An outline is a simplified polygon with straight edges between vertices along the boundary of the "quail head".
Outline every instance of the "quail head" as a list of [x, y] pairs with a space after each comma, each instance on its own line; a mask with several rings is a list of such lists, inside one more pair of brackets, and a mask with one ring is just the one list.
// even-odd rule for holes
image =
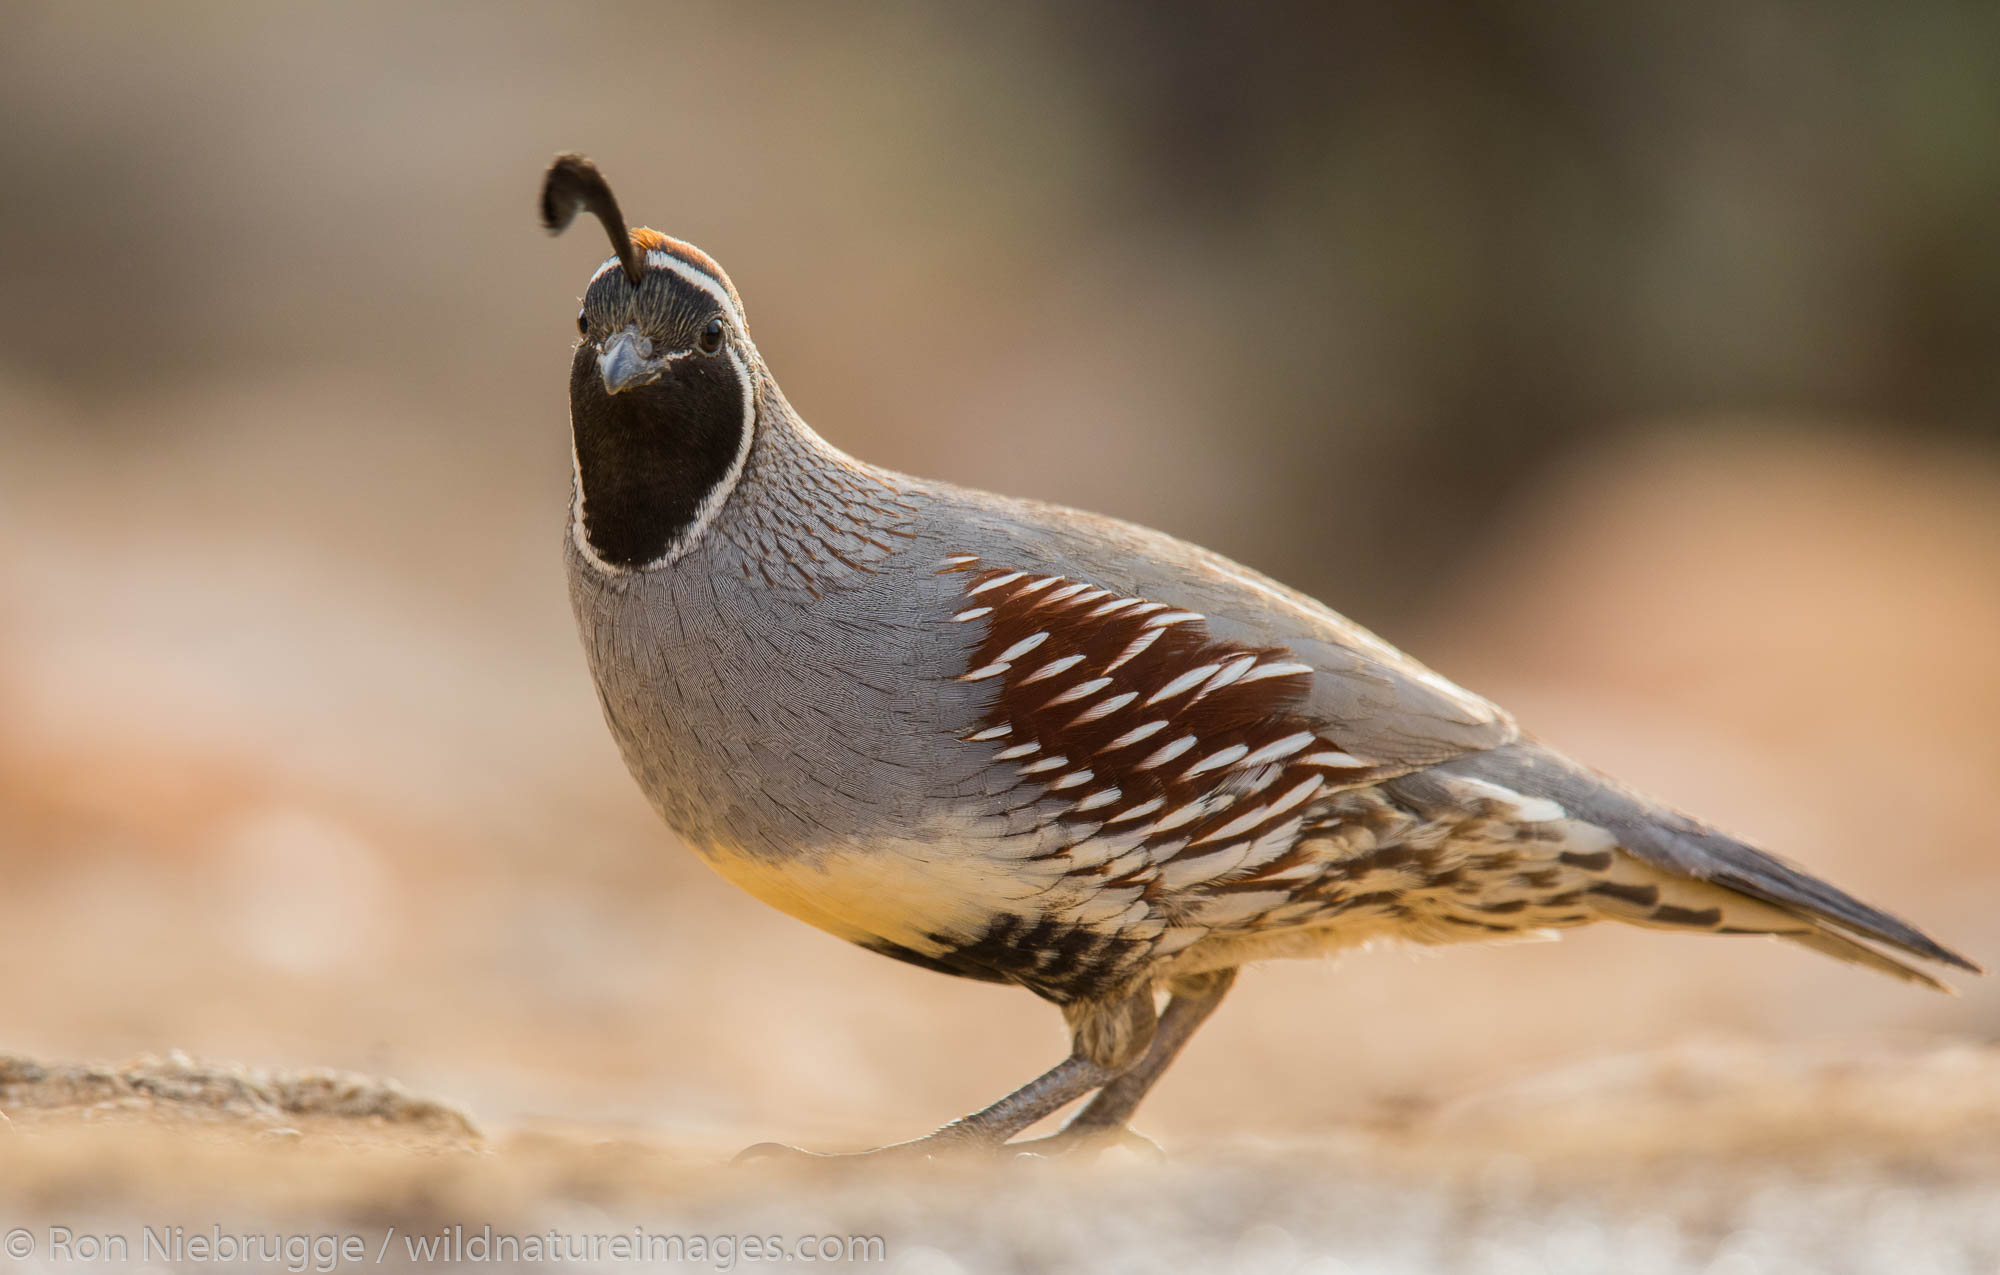
[[1922, 985], [1942, 987], [1910, 958], [1976, 970], [1962, 955], [1797, 867], [1639, 795], [1536, 742], [1503, 710], [1438, 675], [1314, 600], [1207, 550], [1110, 518], [910, 477], [855, 460], [819, 438], [791, 408], [749, 336], [742, 300], [717, 262], [686, 242], [624, 224], [612, 192], [589, 160], [566, 154], [546, 173], [541, 216], [553, 232], [587, 209], [605, 225], [614, 251], [588, 282], [569, 376], [574, 480], [566, 547], [570, 598], [605, 716], [628, 767], [667, 824], [718, 873], [778, 909], [851, 942], [934, 971], [1024, 987], [1062, 1010], [1073, 1040], [1069, 1057], [1010, 1096], [895, 1150], [1000, 1145], [1074, 1099], [1095, 1095], [1043, 1150], [1091, 1146], [1126, 1135], [1126, 1120], [1247, 961], [1328, 955], [1379, 938], [1433, 945], [1504, 938], [1611, 920], [1690, 934], [1771, 935]]

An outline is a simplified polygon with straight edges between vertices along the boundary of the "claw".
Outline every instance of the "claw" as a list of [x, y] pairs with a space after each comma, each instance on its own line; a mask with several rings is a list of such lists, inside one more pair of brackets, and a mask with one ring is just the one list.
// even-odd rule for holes
[[731, 1164], [744, 1164], [767, 1160], [818, 1163], [864, 1161], [923, 1161], [952, 1156], [972, 1156], [995, 1153], [1001, 1149], [997, 1144], [960, 1135], [933, 1134], [919, 1139], [856, 1152], [817, 1152], [777, 1142], [765, 1142], [752, 1145], [733, 1157]]
[[1122, 1149], [1159, 1163], [1167, 1159], [1166, 1153], [1156, 1142], [1126, 1125], [1080, 1125], [1073, 1123], [1056, 1133], [1041, 1138], [1007, 1144], [1007, 1149], [1015, 1152], [1022, 1158], [1042, 1158], [1073, 1157], [1087, 1163], [1109, 1150]]

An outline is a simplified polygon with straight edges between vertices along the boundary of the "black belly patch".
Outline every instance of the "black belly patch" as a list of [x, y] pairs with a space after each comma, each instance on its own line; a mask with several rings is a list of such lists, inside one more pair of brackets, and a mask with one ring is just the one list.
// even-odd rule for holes
[[988, 970], [960, 967], [944, 958], [928, 956], [903, 946], [883, 940], [873, 940], [858, 944], [868, 950], [935, 972], [977, 979], [983, 981], [1002, 983], [1010, 981], [1003, 975]]
[[937, 972], [986, 981], [1018, 984], [1059, 1005], [1124, 992], [1148, 945], [1142, 941], [1045, 917], [1034, 921], [1014, 914], [1001, 914], [975, 939], [968, 942], [940, 934], [929, 936], [944, 950], [931, 956], [882, 940], [860, 944], [870, 950]]

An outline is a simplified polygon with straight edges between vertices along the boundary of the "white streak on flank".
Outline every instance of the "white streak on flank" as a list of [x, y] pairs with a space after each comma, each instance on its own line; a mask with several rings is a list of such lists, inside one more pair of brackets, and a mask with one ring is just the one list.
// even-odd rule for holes
[[1251, 848], [1248, 842], [1240, 842], [1233, 847], [1177, 858], [1165, 864], [1160, 875], [1160, 889], [1172, 893], [1213, 881], [1236, 872], [1248, 857]]
[[969, 609], [956, 614], [951, 618], [955, 622], [963, 623], [992, 613], [993, 608], [989, 606], [982, 606]]
[[1247, 767], [1241, 763], [1237, 768], [1240, 778], [1232, 782], [1232, 786], [1243, 797], [1247, 798], [1255, 795], [1267, 788], [1283, 774], [1287, 767], [1273, 763], [1267, 763], [1260, 766]]
[[970, 742], [981, 742], [1001, 738], [1011, 733], [1011, 724], [1004, 724], [981, 730], [966, 737]]
[[1095, 619], [1110, 615], [1124, 609], [1138, 604], [1138, 599], [1130, 598], [1116, 598], [1097, 607], [1085, 615], [1084, 619]]
[[1009, 760], [1030, 755], [1039, 750], [1040, 744], [1031, 741], [1009, 747], [994, 754], [994, 761], [1002, 761]]
[[1047, 632], [1040, 632], [1019, 641], [1008, 648], [997, 657], [999, 661], [1010, 662], [1034, 649], [1046, 640], [1049, 636]]
[[1163, 764], [1176, 758], [1197, 745], [1198, 741], [1196, 736], [1189, 734], [1181, 737], [1159, 749], [1135, 766], [1134, 770], [1147, 770]]
[[1312, 796], [1324, 783], [1318, 776], [1300, 783], [1272, 802], [1252, 809], [1220, 828], [1196, 840], [1193, 844], [1200, 845], [1231, 838], [1247, 832], [1269, 819], [1280, 814]]
[[1244, 744], [1235, 744], [1210, 754], [1199, 761], [1183, 773], [1182, 779], [1188, 779], [1207, 771], [1229, 765], [1246, 755], [1249, 750]]
[[1076, 701], [1094, 694], [1111, 684], [1112, 678], [1100, 677], [1076, 685], [1049, 700], [1043, 707], [1046, 708]]
[[1025, 597], [1058, 583], [1064, 578], [1059, 576], [1047, 576], [1041, 578], [1017, 591], [1013, 596], [1015, 600]]
[[1292, 896], [1286, 890], [1232, 890], [1208, 894], [1197, 899], [1186, 910], [1188, 920], [1217, 927], [1252, 924], [1258, 915], [1288, 902]]
[[1082, 785], [1094, 778], [1094, 772], [1086, 769], [1065, 774], [1049, 785], [1051, 790], [1061, 790]]
[[1228, 803], [1226, 798], [1219, 800], [1211, 796], [1191, 801], [1155, 821], [1146, 829], [1149, 836], [1181, 826], [1204, 817]]
[[1227, 664], [1198, 691], [1196, 698], [1199, 699], [1238, 680], [1257, 662], [1255, 655], [1245, 655]]
[[1166, 604], [1155, 602], [1142, 602], [1133, 610], [1128, 618], [1137, 617], [1166, 609]]
[[1151, 628], [1165, 627], [1188, 621], [1199, 621], [1205, 618], [1202, 614], [1186, 611], [1173, 611], [1151, 617], [1146, 623], [1146, 627]]
[[1083, 660], [1084, 656], [1080, 653], [1062, 657], [1043, 665], [1020, 680], [1018, 684], [1024, 686], [1060, 674]]
[[1309, 754], [1300, 759], [1300, 764], [1333, 768], [1353, 768], [1364, 767], [1370, 763], [1348, 753], [1339, 751], [1320, 751]]
[[1100, 753], [1113, 751], [1132, 745], [1145, 739], [1170, 725], [1167, 719], [1159, 719], [1136, 727], [1098, 749]]
[[1114, 803], [1122, 797], [1122, 790], [1116, 787], [1111, 787], [1086, 795], [1073, 806], [1073, 811], [1081, 813]]
[[1153, 870], [1157, 873], [1159, 864], [1170, 860], [1186, 847], [1188, 843], [1185, 837], [1162, 840], [1152, 840], [1149, 829], [1141, 829], [1136, 831], [1143, 845], [1150, 841], [1147, 846], [1155, 866]]
[[1080, 871], [1102, 866], [1127, 849], [1114, 838], [1091, 836], [1070, 846], [1061, 853], [1071, 871]]
[[1459, 787], [1471, 789], [1478, 795], [1501, 803], [1510, 808], [1521, 821], [1531, 823], [1553, 822], [1567, 817], [1567, 813], [1560, 804], [1550, 799], [1529, 797], [1514, 790], [1487, 781], [1466, 777], [1456, 777], [1453, 782]]
[[1303, 815], [1295, 815], [1273, 826], [1267, 826], [1253, 843], [1252, 862], [1265, 865], [1286, 856], [1298, 842], [1305, 820]]
[[1117, 934], [1116, 918], [1128, 908], [1130, 900], [1140, 898], [1144, 888], [1137, 882], [1128, 882], [1115, 887], [1101, 885], [1068, 913], [1066, 918], [1070, 923], [1098, 929], [1102, 933]]
[[1047, 606], [1057, 604], [1076, 595], [1090, 588], [1088, 582], [1076, 582], [1049, 594], [1039, 602], [1037, 606]]
[[[1120, 930], [1128, 930], [1150, 919], [1152, 914], [1151, 904], [1143, 900], [1131, 906], [1114, 920], [1114, 926]], [[1147, 876], [1155, 875], [1153, 871], [1148, 870]]]
[[1136, 692], [1124, 692], [1099, 702], [1072, 719], [1068, 726], [1073, 727], [1098, 720], [1124, 707], [1138, 697]]
[[[1309, 859], [1277, 872], [1260, 873], [1257, 878], [1260, 884], [1294, 885], [1325, 872], [1325, 863]], [[1317, 905], [1308, 904], [1304, 905], [1289, 905], [1300, 907], [1302, 913], [1316, 909]]]
[[949, 556], [944, 559], [945, 566], [961, 566], [979, 561], [979, 554], [958, 554]]
[[1114, 880], [1125, 877], [1150, 866], [1148, 854], [1144, 848], [1132, 850], [1106, 864], [1104, 876], [1108, 879]]
[[1316, 736], [1309, 732], [1298, 732], [1260, 748], [1242, 759], [1238, 768], [1246, 769], [1281, 759], [1299, 751], [1313, 743]]
[[990, 579], [974, 586], [966, 591], [967, 596], [973, 596], [990, 589], [1001, 587], [1022, 578], [1025, 573], [1020, 571], [1014, 571]]
[[1157, 640], [1162, 630], [1147, 629], [1132, 640], [1121, 653], [1105, 667], [1105, 672], [1112, 672], [1141, 653]]
[[1107, 826], [1130, 821], [1146, 817], [1162, 807], [1165, 803], [1164, 797], [1155, 797], [1107, 820]]
[[1186, 692], [1215, 673], [1220, 666], [1215, 663], [1210, 663], [1184, 673], [1161, 688], [1144, 702], [1147, 707]]
[[955, 679], [962, 681], [972, 681], [983, 680], [1003, 673], [1011, 666], [1005, 662], [996, 662], [971, 671]]
[[1072, 599], [1070, 605], [1074, 607], [1084, 606], [1101, 598], [1109, 596], [1109, 590], [1099, 588], [1088, 591]]
[[1268, 806], [1260, 805], [1246, 812], [1213, 832], [1194, 840], [1191, 845], [1199, 846], [1233, 838], [1251, 830], [1267, 818], [1269, 811]]
[[1028, 775], [1042, 773], [1062, 767], [1068, 764], [1068, 758], [1058, 755], [1049, 757], [1019, 768], [1019, 774]]
[[1272, 677], [1290, 676], [1315, 672], [1312, 666], [1294, 661], [1286, 661], [1262, 665], [1248, 672], [1238, 680], [1245, 683]]

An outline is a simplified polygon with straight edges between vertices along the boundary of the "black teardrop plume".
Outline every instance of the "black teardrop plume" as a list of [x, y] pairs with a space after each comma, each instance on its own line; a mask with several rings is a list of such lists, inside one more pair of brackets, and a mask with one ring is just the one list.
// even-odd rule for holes
[[640, 256], [632, 241], [616, 199], [603, 176], [592, 161], [579, 154], [569, 153], [557, 156], [547, 171], [541, 195], [541, 215], [544, 226], [553, 234], [558, 234], [568, 227], [579, 210], [587, 210], [599, 219], [611, 240], [628, 282], [636, 286], [643, 276]]

